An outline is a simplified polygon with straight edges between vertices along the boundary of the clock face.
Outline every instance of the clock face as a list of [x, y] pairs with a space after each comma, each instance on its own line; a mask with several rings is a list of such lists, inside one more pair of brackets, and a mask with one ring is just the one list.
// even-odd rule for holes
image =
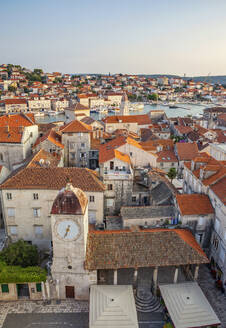
[[64, 219], [66, 220], [63, 220], [58, 223], [57, 224], [56, 229], [58, 236], [62, 239], [66, 241], [71, 241], [76, 239], [79, 235], [80, 230], [78, 224], [72, 220], [68, 219]]

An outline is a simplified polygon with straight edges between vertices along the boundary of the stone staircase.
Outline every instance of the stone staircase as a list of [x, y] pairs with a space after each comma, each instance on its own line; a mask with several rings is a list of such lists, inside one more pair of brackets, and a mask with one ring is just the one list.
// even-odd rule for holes
[[160, 303], [157, 297], [153, 295], [149, 288], [142, 287], [138, 287], [137, 290], [137, 292], [135, 296], [135, 302], [137, 311], [145, 313], [150, 312], [161, 312], [163, 311], [163, 307]]

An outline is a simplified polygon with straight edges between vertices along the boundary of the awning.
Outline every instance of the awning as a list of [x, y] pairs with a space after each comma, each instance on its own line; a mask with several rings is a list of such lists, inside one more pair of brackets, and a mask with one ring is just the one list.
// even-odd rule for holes
[[138, 324], [136, 308], [135, 303], [132, 286], [116, 285], [118, 286], [106, 285], [93, 285], [90, 289], [90, 300], [89, 323], [89, 328], [138, 328]]
[[199, 286], [196, 282], [188, 282], [186, 283], [171, 284], [163, 285], [159, 285], [160, 291], [170, 316], [174, 324], [175, 328], [185, 328], [204, 327], [214, 325], [219, 325], [220, 321]]

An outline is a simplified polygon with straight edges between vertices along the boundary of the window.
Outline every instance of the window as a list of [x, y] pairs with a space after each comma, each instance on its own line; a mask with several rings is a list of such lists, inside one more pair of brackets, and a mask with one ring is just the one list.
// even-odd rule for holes
[[130, 154], [131, 158], [133, 154], [131, 151]]
[[202, 233], [198, 233], [200, 234], [195, 234], [196, 241], [200, 244], [202, 243], [203, 235]]
[[133, 196], [132, 198], [132, 202], [136, 202], [136, 196]]
[[70, 142], [69, 146], [70, 144], [70, 150], [75, 148], [75, 143], [74, 142]]
[[35, 226], [35, 235], [42, 235], [43, 233], [43, 227], [41, 226]]
[[85, 147], [85, 143], [81, 143], [81, 148], [84, 148]]
[[17, 235], [17, 226], [10, 226], [10, 234], [13, 235]]
[[7, 193], [7, 200], [12, 200], [12, 194], [11, 193]]
[[109, 207], [113, 206], [114, 202], [114, 200], [112, 199], [107, 199], [107, 207]]
[[162, 168], [164, 165], [164, 163], [161, 162], [160, 165]]
[[1, 287], [2, 293], [9, 293], [9, 289], [8, 284], [2, 284]]
[[90, 202], [94, 202], [95, 200], [94, 196], [90, 196], [90, 198], [89, 196]]
[[76, 153], [74, 152], [72, 152], [70, 153], [71, 159], [75, 159], [76, 157]]
[[110, 161], [110, 170], [114, 170], [114, 162], [112, 161]]
[[15, 217], [15, 208], [8, 208], [8, 217]]
[[172, 161], [171, 166], [174, 167], [174, 163]]
[[33, 198], [34, 200], [38, 200], [38, 193], [33, 193]]
[[112, 184], [108, 184], [107, 188], [108, 186], [108, 190], [113, 190], [113, 185]]
[[3, 161], [3, 155], [4, 154], [0, 153], [0, 161]]
[[92, 211], [89, 211], [88, 216], [90, 225], [91, 224], [95, 224], [96, 222], [96, 212]]
[[104, 174], [107, 174], [108, 170], [107, 167], [104, 167]]
[[212, 243], [216, 250], [218, 249], [219, 242], [216, 236], [213, 236], [213, 238]]
[[33, 211], [34, 217], [40, 217], [40, 208], [33, 208]]
[[198, 225], [202, 226], [204, 223], [205, 222], [204, 217], [200, 217], [198, 220]]
[[36, 283], [36, 292], [41, 292], [42, 290], [42, 288], [41, 283]]

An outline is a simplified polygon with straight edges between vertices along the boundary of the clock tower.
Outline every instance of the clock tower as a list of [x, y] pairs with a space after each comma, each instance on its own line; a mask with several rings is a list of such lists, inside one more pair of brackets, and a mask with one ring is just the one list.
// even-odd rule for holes
[[58, 296], [62, 299], [66, 298], [85, 299], [89, 299], [89, 288], [91, 284], [95, 284], [97, 280], [97, 276], [96, 271], [90, 272], [84, 269], [84, 263], [86, 255], [86, 247], [88, 231], [88, 201], [86, 195], [81, 189], [75, 188], [69, 182], [58, 194], [53, 204], [51, 212], [51, 222], [53, 251], [53, 263], [51, 269], [52, 277], [58, 287]]

